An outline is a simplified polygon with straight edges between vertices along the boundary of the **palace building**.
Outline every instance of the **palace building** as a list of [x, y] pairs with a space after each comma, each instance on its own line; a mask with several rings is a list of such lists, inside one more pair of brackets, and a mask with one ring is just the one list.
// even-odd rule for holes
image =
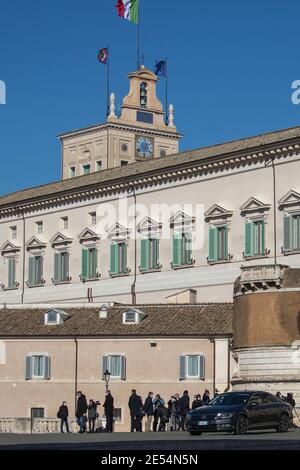
[[105, 123], [59, 135], [62, 147], [62, 180], [50, 184], [30, 188], [0, 197], [0, 369], [1, 397], [14, 396], [12, 409], [0, 410], [4, 418], [31, 417], [33, 412], [53, 419], [60, 401], [74, 402], [75, 388], [82, 388], [90, 398], [100, 399], [103, 388], [103, 363], [112, 370], [111, 389], [117, 401], [119, 430], [128, 429], [127, 399], [131, 388], [136, 388], [143, 397], [151, 390], [169, 396], [186, 388], [193, 394], [208, 388], [212, 391], [254, 387], [300, 392], [297, 354], [300, 337], [299, 323], [300, 213], [300, 126], [184, 152], [179, 151], [181, 135], [175, 126], [174, 106], [165, 111], [156, 94], [158, 77], [142, 65], [139, 70], [129, 74], [129, 94], [123, 99], [120, 114], [116, 113], [116, 96], [111, 94], [107, 119]]

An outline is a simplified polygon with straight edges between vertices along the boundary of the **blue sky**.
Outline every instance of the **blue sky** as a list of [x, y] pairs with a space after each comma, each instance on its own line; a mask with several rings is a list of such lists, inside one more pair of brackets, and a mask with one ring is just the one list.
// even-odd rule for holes
[[[300, 124], [300, 105], [296, 106], [291, 103], [291, 83], [300, 78], [300, 57], [298, 53], [300, 5], [297, 0], [254, 0], [250, 1], [232, 0], [205, 1], [201, 0], [141, 0], [141, 47], [146, 57], [146, 66], [152, 68], [155, 60], [169, 56], [169, 95], [175, 107], [177, 128], [184, 134], [181, 149], [195, 148]], [[0, 2], [0, 79], [7, 83], [7, 105], [0, 105], [0, 153], [1, 157], [0, 194], [60, 179], [60, 145], [56, 136], [62, 132], [103, 122], [105, 114], [105, 67], [97, 62], [97, 50], [109, 43], [111, 50], [111, 86], [119, 102], [128, 89], [126, 74], [136, 69], [136, 27], [118, 17], [114, 7], [116, 0], [8, 0]], [[164, 88], [160, 83], [158, 92], [163, 99]]]

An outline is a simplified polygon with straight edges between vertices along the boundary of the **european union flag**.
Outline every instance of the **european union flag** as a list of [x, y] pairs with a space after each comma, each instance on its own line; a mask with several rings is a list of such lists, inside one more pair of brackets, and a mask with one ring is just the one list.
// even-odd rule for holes
[[161, 61], [156, 61], [155, 66], [155, 74], [158, 76], [162, 76], [166, 78], [167, 76], [167, 61], [165, 60], [159, 60]]

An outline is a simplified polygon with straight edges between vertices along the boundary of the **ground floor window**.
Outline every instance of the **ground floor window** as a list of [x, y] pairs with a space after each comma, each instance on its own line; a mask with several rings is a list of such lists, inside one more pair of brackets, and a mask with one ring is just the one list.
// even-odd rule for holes
[[31, 418], [44, 418], [45, 416], [45, 412], [44, 408], [31, 408]]

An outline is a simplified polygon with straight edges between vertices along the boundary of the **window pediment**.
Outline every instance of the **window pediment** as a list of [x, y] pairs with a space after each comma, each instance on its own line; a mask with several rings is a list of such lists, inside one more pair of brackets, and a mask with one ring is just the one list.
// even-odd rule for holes
[[253, 213], [259, 213], [268, 211], [270, 209], [271, 205], [260, 200], [254, 197], [250, 197], [241, 207], [240, 205], [240, 210], [242, 214]]
[[115, 239], [122, 238], [129, 238], [130, 233], [130, 229], [127, 228], [122, 225], [118, 222], [115, 222], [107, 231], [107, 236], [112, 239], [115, 238]]
[[195, 217], [188, 215], [185, 213], [181, 211], [177, 211], [170, 219], [170, 224], [171, 228], [177, 228], [191, 226], [195, 223]]
[[73, 238], [67, 235], [60, 232], [58, 232], [58, 233], [54, 235], [50, 241], [51, 245], [53, 246], [62, 245], [66, 245], [72, 243], [73, 239]]
[[294, 190], [291, 190], [283, 196], [278, 202], [279, 207], [281, 208], [293, 206], [300, 205], [300, 193]]
[[26, 248], [27, 250], [36, 249], [41, 249], [46, 247], [47, 243], [47, 242], [36, 237], [37, 236], [32, 236], [28, 241], [26, 244]]
[[91, 229], [87, 227], [85, 227], [79, 235], [79, 239], [80, 243], [89, 242], [95, 242], [99, 240], [100, 238], [100, 237], [96, 232]]
[[21, 247], [17, 245], [10, 241], [7, 241], [2, 245], [1, 250], [2, 255], [13, 253], [20, 251]]
[[162, 224], [158, 222], [155, 221], [149, 217], [145, 217], [137, 226], [137, 231], [144, 234], [146, 233], [150, 233], [157, 232], [162, 228]]
[[232, 216], [233, 215], [233, 211], [226, 210], [226, 209], [221, 206], [217, 204], [215, 204], [209, 208], [205, 213], [205, 218], [207, 221], [215, 219], [226, 219]]

